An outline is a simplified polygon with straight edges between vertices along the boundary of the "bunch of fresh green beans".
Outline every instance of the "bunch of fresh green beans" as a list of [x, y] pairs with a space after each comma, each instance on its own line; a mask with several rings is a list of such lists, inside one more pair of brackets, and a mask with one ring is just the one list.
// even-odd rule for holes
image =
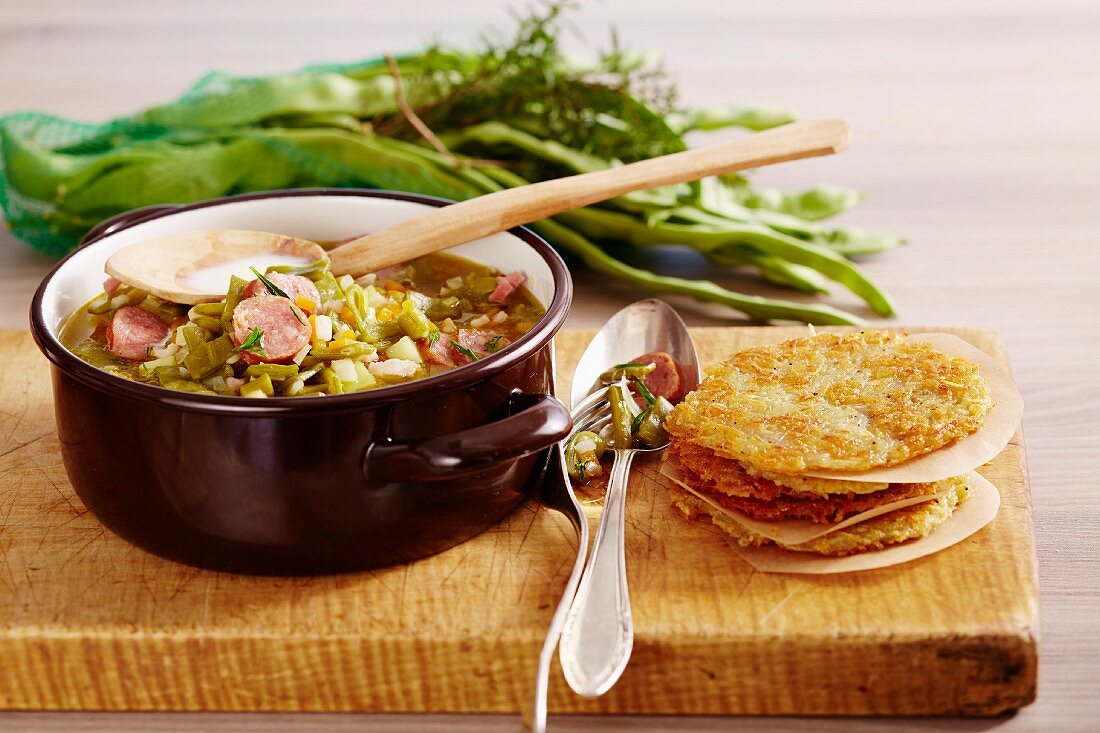
[[[686, 149], [685, 134], [728, 127], [763, 130], [795, 119], [787, 110], [759, 106], [687, 111], [676, 103], [675, 88], [659, 68], [617, 47], [584, 65], [568, 58], [559, 45], [562, 5], [553, 5], [522, 20], [514, 38], [472, 52], [433, 47], [416, 54], [260, 78], [210, 74], [177, 101], [101, 125], [86, 125], [32, 112], [0, 117], [0, 205], [13, 232], [48, 254], [62, 255], [93, 225], [118, 212], [159, 203], [183, 203], [250, 191], [318, 186], [384, 188], [462, 199], [530, 182], [601, 169]], [[745, 177], [732, 175], [630, 194], [533, 224], [558, 249], [596, 272], [650, 293], [679, 295], [725, 306], [758, 321], [793, 320], [819, 324], [860, 324], [859, 316], [828, 305], [746, 295], [711, 282], [675, 277], [639, 267], [631, 253], [668, 244], [696, 252], [716, 271], [749, 268], [773, 284], [814, 296], [827, 293], [830, 281], [850, 290], [880, 316], [894, 315], [893, 304], [850, 259], [887, 250], [903, 242], [899, 237], [825, 223], [861, 200], [859, 193], [830, 185], [791, 194], [751, 187]]]

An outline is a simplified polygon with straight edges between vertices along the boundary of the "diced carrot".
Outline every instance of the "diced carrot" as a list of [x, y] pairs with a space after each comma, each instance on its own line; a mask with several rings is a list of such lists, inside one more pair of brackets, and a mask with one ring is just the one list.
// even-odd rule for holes
[[404, 285], [392, 279], [388, 279], [384, 285], [385, 290], [391, 290], [400, 292], [404, 292], [408, 289]]
[[304, 311], [311, 312], [315, 310], [317, 304], [311, 299], [300, 295], [296, 297], [295, 304]]

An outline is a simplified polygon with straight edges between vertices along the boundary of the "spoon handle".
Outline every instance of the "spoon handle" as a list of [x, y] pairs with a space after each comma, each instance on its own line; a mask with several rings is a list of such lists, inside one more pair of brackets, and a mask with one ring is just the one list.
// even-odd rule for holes
[[334, 273], [359, 275], [567, 211], [636, 191], [677, 183], [689, 182], [720, 174], [793, 160], [833, 154], [846, 148], [851, 134], [847, 123], [837, 120], [797, 122], [734, 140], [602, 170], [502, 190], [431, 211], [344, 244], [329, 253]]
[[635, 454], [633, 450], [616, 450], [615, 456], [599, 526], [580, 586], [566, 619], [559, 647], [559, 656], [566, 681], [577, 694], [587, 697], [595, 697], [603, 694], [614, 685], [627, 665], [632, 650], [634, 637], [625, 561], [625, 506], [630, 467]]

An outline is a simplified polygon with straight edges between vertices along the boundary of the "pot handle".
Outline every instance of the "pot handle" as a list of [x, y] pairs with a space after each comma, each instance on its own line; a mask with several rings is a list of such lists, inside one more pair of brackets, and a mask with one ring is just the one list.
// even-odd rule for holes
[[512, 397], [512, 404], [518, 407], [519, 411], [501, 420], [447, 435], [407, 441], [388, 440], [371, 444], [364, 453], [362, 469], [368, 482], [381, 483], [440, 480], [477, 472], [501, 462], [514, 460], [544, 449], [567, 436], [572, 427], [570, 414], [563, 404], [552, 395], [517, 393]]
[[119, 230], [142, 222], [168, 212], [181, 208], [182, 204], [170, 204], [168, 205], [152, 205], [124, 212], [104, 220], [87, 232], [81, 240], [79, 246], [85, 246]]

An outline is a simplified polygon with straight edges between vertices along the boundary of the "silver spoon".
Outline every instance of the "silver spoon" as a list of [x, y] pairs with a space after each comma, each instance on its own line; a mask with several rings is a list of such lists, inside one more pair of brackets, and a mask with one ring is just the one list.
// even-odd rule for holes
[[[625, 669], [633, 647], [633, 629], [625, 562], [625, 507], [630, 465], [638, 449], [617, 449], [597, 533], [576, 595], [566, 617], [559, 647], [559, 657], [567, 682], [576, 693], [586, 697], [598, 697], [612, 687]], [[679, 368], [684, 392], [693, 390], [700, 381], [700, 368], [694, 345], [684, 323], [672, 308], [660, 300], [648, 299], [633, 304], [616, 313], [595, 336], [578, 362], [571, 392], [571, 404], [576, 408], [591, 394], [600, 389], [599, 376], [615, 364], [624, 363], [650, 352], [668, 352]], [[581, 422], [581, 415], [575, 413], [575, 422]], [[598, 417], [591, 425], [600, 425]], [[596, 416], [589, 410], [589, 420]]]

